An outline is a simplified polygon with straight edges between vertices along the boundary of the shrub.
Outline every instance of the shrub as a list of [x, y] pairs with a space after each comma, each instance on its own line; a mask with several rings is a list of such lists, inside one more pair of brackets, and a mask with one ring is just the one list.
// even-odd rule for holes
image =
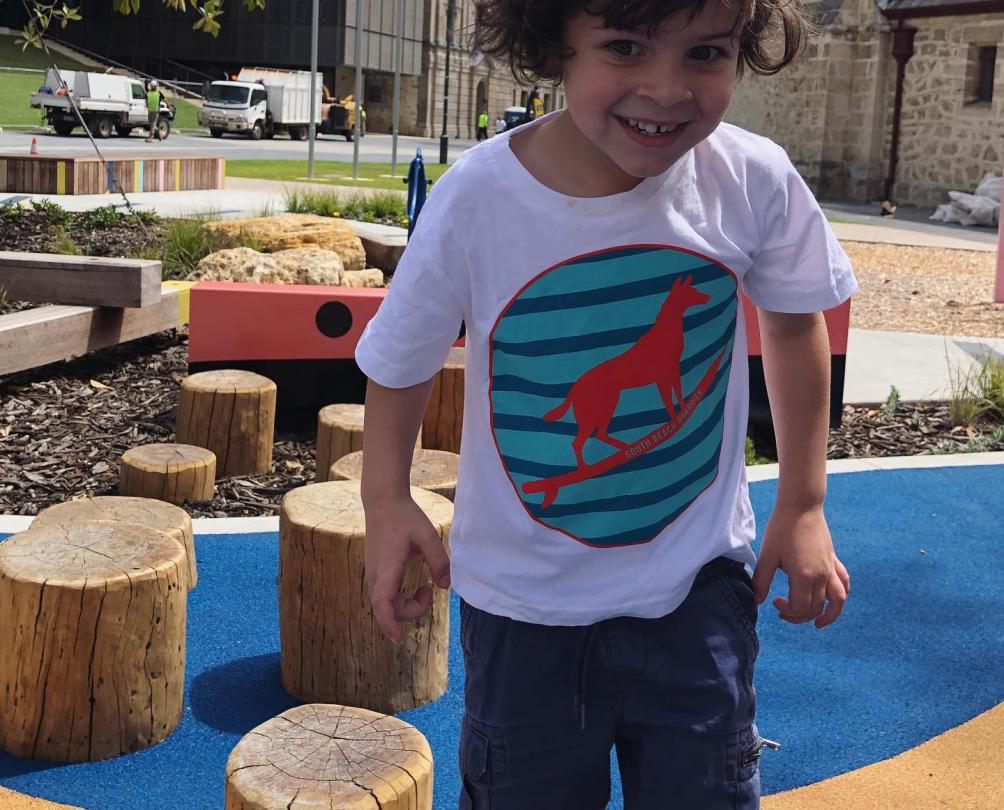
[[200, 260], [210, 253], [228, 247], [247, 247], [257, 250], [261, 248], [260, 240], [243, 231], [235, 237], [226, 237], [222, 234], [214, 233], [204, 227], [211, 217], [196, 217], [169, 220], [163, 230], [158, 254], [152, 257], [162, 261], [162, 275], [164, 279], [185, 279], [193, 274]]
[[83, 255], [83, 251], [68, 232], [62, 226], [58, 226], [53, 230], [49, 247], [52, 253], [67, 255]]
[[32, 210], [38, 213], [43, 214], [50, 223], [62, 225], [68, 224], [71, 220], [71, 214], [56, 203], [50, 200], [44, 199], [33, 199], [30, 203]]
[[78, 220], [79, 225], [89, 230], [102, 230], [112, 228], [121, 224], [126, 217], [116, 209], [114, 205], [107, 205], [80, 214]]

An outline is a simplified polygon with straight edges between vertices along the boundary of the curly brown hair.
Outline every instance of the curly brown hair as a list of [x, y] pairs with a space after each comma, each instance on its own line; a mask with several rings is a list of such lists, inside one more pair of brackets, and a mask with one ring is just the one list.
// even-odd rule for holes
[[[709, 0], [475, 0], [475, 27], [471, 40], [471, 51], [508, 63], [515, 78], [530, 83], [538, 78], [561, 81], [564, 60], [573, 55], [564, 43], [565, 23], [583, 11], [603, 18], [605, 27], [622, 30], [644, 28], [651, 33], [667, 18], [680, 11], [689, 10], [692, 19], [699, 14]], [[802, 0], [725, 0], [736, 5], [740, 52], [738, 69], [741, 76], [745, 65], [759, 75], [774, 75], [796, 58], [814, 33], [814, 28], [802, 10]], [[773, 46], [775, 38], [783, 41], [783, 50], [777, 54]]]

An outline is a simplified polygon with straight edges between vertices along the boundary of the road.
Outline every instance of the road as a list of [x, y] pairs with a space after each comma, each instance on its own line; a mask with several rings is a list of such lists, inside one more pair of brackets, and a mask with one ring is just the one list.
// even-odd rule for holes
[[[161, 149], [172, 154], [197, 153], [221, 155], [231, 160], [254, 159], [307, 160], [308, 146], [306, 141], [294, 142], [286, 136], [255, 142], [236, 136], [225, 136], [217, 140], [200, 132], [182, 135], [174, 133], [163, 143], [148, 144], [138, 132], [127, 138], [116, 137], [96, 141], [105, 156]], [[32, 138], [36, 138], [40, 154], [57, 154], [61, 156], [92, 155], [93, 148], [85, 135], [79, 129], [67, 138], [49, 134], [7, 130], [0, 134], [0, 154], [28, 154]], [[420, 138], [400, 136], [398, 143], [398, 161], [407, 163], [414, 157], [416, 148], [421, 148], [426, 162], [437, 162], [439, 155], [439, 138]], [[352, 162], [354, 144], [333, 136], [323, 136], [315, 142], [315, 160]], [[360, 143], [360, 161], [390, 163], [393, 140], [390, 135], [370, 133]], [[464, 151], [476, 142], [450, 139], [449, 161], [453, 162]]]

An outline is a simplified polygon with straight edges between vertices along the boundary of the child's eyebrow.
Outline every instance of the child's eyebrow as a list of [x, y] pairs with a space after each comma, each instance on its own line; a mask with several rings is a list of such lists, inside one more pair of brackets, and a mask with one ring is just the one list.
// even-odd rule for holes
[[735, 29], [719, 33], [704, 35], [698, 37], [697, 39], [709, 41], [723, 39], [727, 39], [731, 40], [735, 38], [737, 33]]

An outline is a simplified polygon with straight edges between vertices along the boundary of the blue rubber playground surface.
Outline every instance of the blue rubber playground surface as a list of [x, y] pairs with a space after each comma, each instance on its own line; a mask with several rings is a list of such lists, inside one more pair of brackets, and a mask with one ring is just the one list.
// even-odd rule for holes
[[[827, 513], [839, 552], [853, 578], [853, 595], [841, 620], [823, 631], [781, 623], [768, 602], [759, 619], [762, 648], [757, 670], [760, 733], [783, 744], [780, 752], [766, 751], [761, 764], [765, 794], [813, 783], [898, 754], [966, 721], [1004, 700], [1000, 663], [1004, 659], [1003, 588], [1004, 553], [1001, 505], [1004, 465], [887, 470], [831, 475]], [[226, 758], [232, 748], [249, 729], [297, 703], [280, 688], [276, 576], [278, 564], [278, 533], [197, 535], [200, 583], [190, 595], [185, 713], [177, 730], [163, 743], [140, 753], [98, 763], [66, 766], [0, 756], [0, 784], [16, 791], [94, 810], [148, 810], [152, 807], [198, 810], [223, 807]], [[435, 756], [435, 809], [455, 809], [459, 790], [456, 751], [463, 697], [457, 605], [454, 597], [449, 690], [441, 701], [400, 715], [427, 735]], [[750, 484], [761, 528], [774, 501], [774, 481]], [[616, 779], [610, 808], [623, 808]], [[780, 593], [783, 576], [774, 583]]]

